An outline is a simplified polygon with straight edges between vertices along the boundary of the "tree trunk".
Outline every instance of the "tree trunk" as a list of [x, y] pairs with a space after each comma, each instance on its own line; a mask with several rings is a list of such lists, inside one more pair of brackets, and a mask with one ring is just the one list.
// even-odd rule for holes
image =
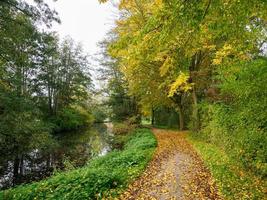
[[48, 170], [50, 169], [51, 165], [51, 157], [50, 153], [47, 157], [46, 162], [46, 166]]
[[179, 107], [178, 111], [179, 117], [179, 128], [181, 131], [184, 130], [184, 114], [182, 108], [183, 107]]
[[196, 93], [195, 88], [193, 88], [192, 93], [192, 100], [193, 102], [192, 107], [193, 111], [192, 109], [193, 126], [193, 131], [197, 132], [198, 130], [199, 132], [199, 117], [198, 108], [197, 97]]
[[151, 120], [151, 124], [154, 125], [155, 123], [155, 111], [153, 107], [152, 109], [152, 113]]
[[[200, 126], [199, 125], [200, 121], [199, 123], [198, 103], [197, 94], [196, 95], [196, 90], [195, 86], [193, 86], [192, 91], [192, 113], [193, 131], [195, 132], [199, 131]], [[202, 53], [203, 52], [199, 51], [192, 57], [191, 66], [190, 64], [189, 71], [190, 75], [189, 82], [192, 83], [196, 82], [196, 80], [195, 80], [197, 75], [196, 74], [198, 71], [200, 67], [202, 60]]]
[[16, 158], [14, 160], [13, 175], [13, 185], [16, 185], [17, 181], [18, 183], [19, 169], [19, 164], [20, 160], [18, 156], [16, 156]]
[[48, 99], [48, 104], [49, 114], [52, 115], [53, 114], [52, 105], [52, 100], [50, 92], [50, 87], [49, 89], [48, 92], [49, 90]]
[[22, 154], [20, 161], [20, 164], [19, 169], [20, 175], [23, 175], [24, 173], [24, 159]]
[[184, 119], [183, 104], [183, 99], [182, 94], [176, 94], [172, 99], [177, 106], [178, 109], [175, 110], [177, 111], [179, 116], [179, 120], [178, 125], [179, 123], [179, 128], [180, 130], [184, 130]]

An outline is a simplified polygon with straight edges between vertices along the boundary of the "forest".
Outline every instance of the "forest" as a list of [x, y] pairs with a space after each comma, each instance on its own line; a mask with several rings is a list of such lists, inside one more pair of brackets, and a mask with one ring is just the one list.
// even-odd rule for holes
[[[13, 183], [0, 192], [0, 199], [116, 199], [215, 199], [266, 199], [267, 144], [267, 1], [260, 0], [121, 0], [114, 3], [120, 14], [113, 27], [99, 44], [100, 53], [96, 57], [99, 66], [96, 70], [97, 79], [105, 83], [102, 89], [95, 89], [88, 56], [82, 46], [69, 37], [62, 39], [55, 32], [47, 31], [54, 23], [60, 23], [60, 15], [42, 0], [35, 0], [33, 5], [23, 0], [2, 0], [0, 4], [0, 162], [2, 166], [8, 160], [13, 162]], [[36, 149], [53, 149], [57, 144], [56, 136], [83, 129], [87, 129], [108, 119], [113, 125], [112, 152], [102, 157], [93, 158], [91, 162], [82, 166], [69, 163], [69, 169], [58, 172], [41, 181], [15, 187], [21, 183], [20, 176], [23, 157]], [[175, 173], [191, 174], [193, 182], [181, 182], [190, 188], [171, 196], [173, 191], [161, 189], [165, 196], [151, 192], [157, 183], [149, 181], [160, 175], [166, 164]], [[184, 170], [176, 159], [184, 155], [192, 161], [196, 174]], [[177, 165], [173, 166], [168, 159], [174, 159]], [[108, 3], [108, 0], [99, 0], [100, 4]]]

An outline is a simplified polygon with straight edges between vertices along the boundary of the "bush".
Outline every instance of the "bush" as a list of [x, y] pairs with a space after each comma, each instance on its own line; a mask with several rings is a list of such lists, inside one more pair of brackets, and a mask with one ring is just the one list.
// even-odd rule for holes
[[22, 185], [15, 188], [0, 192], [0, 198], [3, 199], [68, 199], [100, 199], [104, 196], [113, 196], [118, 194], [123, 189], [135, 178], [143, 171], [148, 162], [151, 158], [156, 146], [156, 140], [150, 130], [146, 129], [138, 129], [129, 136], [124, 150], [111, 152], [105, 156], [94, 159], [86, 166], [82, 168], [59, 174], [45, 180], [35, 183], [27, 185]]
[[114, 123], [113, 129], [113, 133], [116, 135], [123, 135], [127, 134], [131, 129], [132, 131], [132, 127], [130, 126], [126, 123]]
[[104, 122], [105, 119], [107, 119], [107, 114], [102, 110], [104, 109], [99, 108], [95, 108], [92, 112], [92, 114], [94, 118], [94, 122], [99, 123]]
[[130, 132], [139, 126], [138, 122], [137, 124], [137, 120], [136, 118], [138, 117], [132, 117], [130, 118], [129, 118], [123, 122], [117, 123], [119, 122], [115, 123], [114, 124], [113, 129], [113, 133], [116, 135], [124, 135]]
[[50, 120], [53, 125], [54, 123], [54, 129], [56, 132], [72, 130], [80, 128], [88, 125], [92, 123], [93, 121], [93, 116], [86, 110], [80, 107], [76, 106], [77, 107], [70, 107], [62, 109], [57, 115], [51, 119]]
[[267, 59], [259, 59], [252, 62], [229, 67], [220, 71], [220, 77], [222, 81], [219, 86], [221, 91], [221, 102], [210, 104], [203, 103], [201, 108], [202, 110], [202, 136], [205, 140], [215, 144], [241, 163], [246, 168], [263, 177], [267, 175], [267, 139], [266, 135], [267, 127], [267, 87]]

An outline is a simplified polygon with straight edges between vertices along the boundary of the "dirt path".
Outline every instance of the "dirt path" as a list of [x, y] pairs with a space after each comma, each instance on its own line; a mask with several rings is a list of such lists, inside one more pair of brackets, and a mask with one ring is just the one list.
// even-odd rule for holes
[[128, 190], [121, 195], [120, 198], [122, 200], [126, 199], [133, 200], [184, 200], [212, 199], [221, 199], [218, 194], [213, 180], [209, 172], [205, 168], [202, 161], [185, 138], [185, 132], [179, 132], [166, 130], [152, 129], [158, 141], [158, 146], [153, 159], [141, 177], [129, 186]]

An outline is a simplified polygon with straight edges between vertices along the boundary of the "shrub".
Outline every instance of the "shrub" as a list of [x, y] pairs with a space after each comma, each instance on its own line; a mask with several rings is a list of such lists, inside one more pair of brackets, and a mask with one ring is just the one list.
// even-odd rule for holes
[[266, 135], [267, 127], [267, 87], [267, 59], [259, 59], [252, 62], [246, 63], [242, 63], [238, 65], [226, 68], [220, 71], [221, 84], [219, 85], [221, 92], [221, 101], [216, 103], [210, 104], [203, 103], [201, 107], [202, 111], [202, 138], [220, 147], [241, 163], [246, 168], [263, 177], [267, 175], [267, 139]]
[[77, 129], [90, 124], [93, 122], [93, 116], [86, 110], [80, 107], [76, 106], [77, 107], [70, 107], [62, 109], [57, 115], [51, 119], [51, 123], [54, 124], [54, 130], [57, 132], [71, 130]]
[[107, 120], [107, 115], [104, 111], [103, 109], [99, 108], [95, 108], [94, 110], [93, 108], [92, 114], [94, 118], [94, 122], [99, 123], [103, 122], [106, 118]]
[[123, 122], [117, 123], [119, 122], [115, 123], [114, 124], [113, 129], [113, 133], [116, 135], [124, 135], [130, 132], [139, 126], [136, 122], [136, 118], [134, 117], [132, 117]]
[[116, 135], [124, 135], [128, 133], [128, 132], [133, 128], [128, 125], [129, 124], [123, 123], [114, 123], [113, 129], [113, 133]]

